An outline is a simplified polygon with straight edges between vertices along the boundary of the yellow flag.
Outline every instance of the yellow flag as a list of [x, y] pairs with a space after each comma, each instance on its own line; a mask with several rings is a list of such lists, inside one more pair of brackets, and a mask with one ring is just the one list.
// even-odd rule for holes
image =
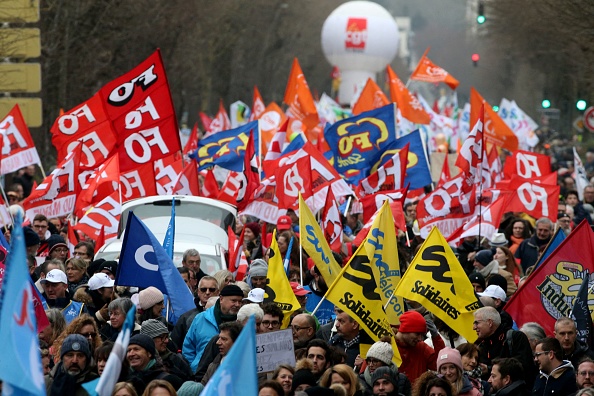
[[[368, 238], [357, 250], [349, 262], [342, 270], [338, 277], [331, 285], [325, 297], [359, 323], [360, 327], [376, 342], [384, 336], [394, 336], [383, 308], [382, 302], [367, 252]], [[396, 345], [392, 337], [392, 345], [394, 352], [394, 361], [397, 365], [401, 365], [401, 359]]]
[[320, 227], [316, 221], [314, 216], [300, 194], [299, 196], [300, 240], [303, 248], [312, 259], [328, 286], [334, 282], [341, 270], [341, 266], [336, 261]]
[[373, 273], [386, 314], [388, 320], [391, 325], [396, 325], [400, 323], [399, 318], [403, 311], [403, 307], [402, 298], [394, 296], [394, 291], [401, 278], [396, 235], [394, 225], [394, 218], [388, 201], [386, 200], [375, 218], [369, 231], [365, 245], [368, 257], [371, 259], [371, 266]]
[[418, 302], [444, 322], [469, 342], [474, 342], [477, 338], [476, 332], [472, 330], [474, 320], [472, 312], [480, 307], [470, 281], [456, 257], [437, 227], [433, 228], [402, 278], [395, 291], [396, 295]]
[[280, 307], [284, 314], [282, 328], [287, 328], [290, 322], [290, 317], [292, 313], [301, 307], [291, 287], [285, 271], [281, 255], [278, 248], [276, 237], [276, 229], [273, 234], [272, 240], [269, 252], [269, 256], [267, 278], [267, 285], [265, 291], [265, 302], [274, 302]]

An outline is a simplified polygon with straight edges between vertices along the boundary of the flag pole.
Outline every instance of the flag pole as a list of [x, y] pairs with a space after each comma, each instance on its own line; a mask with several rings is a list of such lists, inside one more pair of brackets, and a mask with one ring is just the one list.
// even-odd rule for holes
[[384, 308], [383, 306], [384, 312], [388, 306], [395, 295], [394, 292], [394, 290], [392, 290], [392, 292], [388, 300], [384, 306]]
[[[482, 200], [483, 184], [482, 182], [483, 160], [485, 152], [484, 141], [484, 123], [481, 127], [481, 152], [479, 178], [479, 217], [478, 232], [478, 236], [479, 250], [482, 245], [481, 240], [481, 235], [482, 213]], [[482, 108], [483, 112], [483, 121], [484, 119], [484, 103]]]
[[46, 177], [46, 174], [43, 166], [41, 160], [38, 164], [38, 167], [39, 165], [41, 171], [44, 178]]

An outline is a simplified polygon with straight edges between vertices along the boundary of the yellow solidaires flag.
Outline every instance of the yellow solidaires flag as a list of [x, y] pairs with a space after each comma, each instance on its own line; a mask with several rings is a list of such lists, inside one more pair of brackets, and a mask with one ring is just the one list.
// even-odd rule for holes
[[472, 324], [474, 320], [472, 312], [480, 307], [471, 284], [461, 265], [437, 227], [434, 226], [396, 288], [395, 294], [419, 303], [471, 343], [477, 340], [477, 335]]
[[[367, 252], [375, 250], [368, 237], [358, 249], [325, 294], [325, 298], [342, 310], [359, 323], [361, 329], [365, 331], [370, 338], [377, 341], [384, 336], [394, 336], [383, 308], [382, 299], [373, 271], [370, 257]], [[401, 365], [401, 358], [393, 337], [392, 338], [392, 346], [394, 353], [393, 360], [397, 365]], [[362, 356], [366, 355], [368, 347], [360, 343], [360, 351]]]
[[299, 195], [300, 240], [303, 248], [313, 261], [322, 276], [328, 285], [332, 284], [336, 279], [341, 270], [341, 266], [336, 261], [320, 227], [311, 211], [299, 193]]
[[279, 251], [276, 236], [276, 229], [273, 236], [269, 252], [269, 256], [267, 278], [267, 285], [266, 285], [264, 302], [274, 302], [280, 307], [284, 315], [282, 328], [287, 328], [290, 322], [290, 318], [291, 314], [301, 307], [291, 287], [285, 271], [281, 255]]
[[399, 282], [401, 277], [398, 252], [397, 247], [397, 240], [394, 225], [394, 218], [387, 199], [382, 206], [370, 229], [365, 244], [367, 254], [371, 261], [371, 266], [377, 285], [384, 309], [388, 320], [391, 325], [395, 325], [399, 324], [399, 317], [403, 311], [403, 303], [401, 298], [394, 295], [394, 291]]

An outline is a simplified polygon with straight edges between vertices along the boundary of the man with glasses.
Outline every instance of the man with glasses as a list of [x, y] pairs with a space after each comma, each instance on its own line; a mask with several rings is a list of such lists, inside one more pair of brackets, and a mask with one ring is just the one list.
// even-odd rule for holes
[[89, 263], [93, 260], [94, 254], [94, 248], [92, 243], [85, 241], [81, 241], [74, 246], [73, 256], [80, 258], [84, 260]]
[[39, 256], [44, 257], [48, 255], [48, 245], [47, 238], [49, 238], [48, 225], [48, 220], [46, 216], [41, 214], [36, 214], [33, 220], [32, 228], [37, 234], [40, 240], [40, 245], [36, 255]]
[[529, 340], [523, 332], [512, 330], [506, 331], [501, 324], [501, 316], [495, 308], [491, 307], [482, 307], [474, 312], [473, 330], [477, 331], [478, 339], [475, 343], [479, 349], [479, 366], [481, 367], [483, 378], [488, 379], [490, 375], [492, 366], [492, 360], [496, 358], [516, 358], [522, 365], [525, 374], [524, 378], [530, 389], [533, 385], [536, 374], [536, 369], [533, 362], [532, 351]]
[[538, 342], [535, 349], [534, 356], [534, 361], [540, 371], [539, 375], [534, 384], [532, 394], [540, 396], [549, 395], [562, 396], [569, 395], [577, 391], [577, 386], [575, 380], [575, 373], [571, 362], [566, 360], [562, 360], [563, 352], [561, 345], [557, 339], [552, 337], [548, 337]]
[[176, 324], [171, 334], [171, 339], [178, 347], [182, 346], [185, 337], [194, 319], [199, 313], [203, 312], [207, 302], [210, 297], [218, 296], [219, 292], [218, 281], [213, 277], [209, 276], [205, 276], [198, 282], [197, 297], [194, 298], [195, 308], [181, 315]]
[[282, 323], [283, 313], [279, 306], [275, 303], [264, 303], [262, 307], [264, 314], [263, 319], [260, 325], [260, 332], [265, 333], [279, 330]]
[[577, 365], [576, 376], [576, 384], [579, 390], [586, 388], [594, 388], [594, 360], [589, 358], [585, 358]]
[[294, 348], [295, 350], [306, 347], [310, 341], [315, 338], [316, 328], [316, 323], [315, 319], [312, 315], [308, 314], [299, 314], [294, 316], [291, 322], [291, 326], [293, 333]]

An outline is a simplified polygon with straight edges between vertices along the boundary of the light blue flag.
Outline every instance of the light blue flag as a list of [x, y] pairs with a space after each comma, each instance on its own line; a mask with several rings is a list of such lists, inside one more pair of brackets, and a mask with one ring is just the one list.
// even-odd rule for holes
[[45, 386], [38, 341], [37, 328], [25, 248], [24, 236], [19, 215], [13, 227], [11, 253], [8, 258], [6, 272], [3, 284], [3, 300], [0, 312], [0, 363], [0, 378], [3, 382], [2, 395], [45, 395]]
[[200, 396], [230, 396], [234, 395], [251, 396], [258, 396], [258, 390], [256, 347], [255, 316], [251, 316], [225, 358], [213, 375]]
[[547, 246], [535, 265], [535, 269], [539, 267], [553, 252], [566, 238], [565, 232], [559, 228]]
[[136, 308], [137, 307], [133, 306], [128, 312], [125, 321], [107, 360], [104, 370], [100, 377], [94, 380], [83, 384], [83, 388], [92, 396], [98, 395], [101, 396], [111, 396], [120, 375], [123, 360], [126, 357], [128, 344], [134, 327]]
[[172, 199], [171, 217], [170, 222], [167, 228], [166, 233], [164, 238], [163, 247], [172, 260], [174, 256], [174, 246], [175, 224], [175, 198]]
[[174, 316], [174, 320], [186, 312], [195, 308], [193, 296], [173, 262], [163, 247], [148, 228], [134, 214], [130, 212], [127, 223], [115, 281], [115, 285], [128, 286], [135, 286], [143, 288], [153, 286], [169, 296]]

